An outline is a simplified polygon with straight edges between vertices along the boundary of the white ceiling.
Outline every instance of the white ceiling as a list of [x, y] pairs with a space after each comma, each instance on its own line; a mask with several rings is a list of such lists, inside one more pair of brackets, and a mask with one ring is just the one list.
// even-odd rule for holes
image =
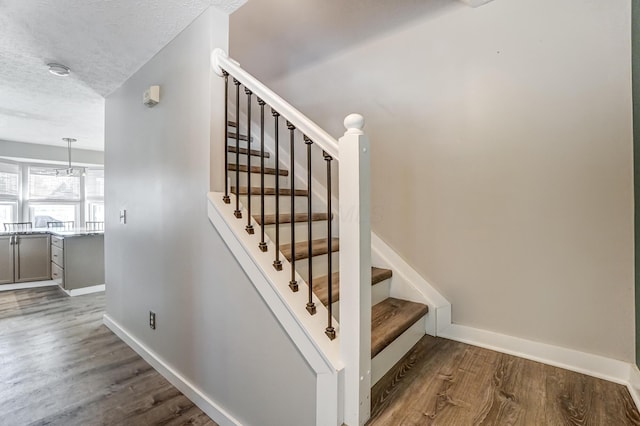
[[[104, 97], [117, 88], [209, 6], [213, 5], [232, 10], [244, 1], [231, 0], [0, 0], [0, 140], [5, 140], [63, 146], [62, 137], [73, 137], [79, 140], [73, 147], [95, 150], [104, 150]], [[72, 75], [63, 78], [50, 75], [47, 62], [58, 62], [71, 67]]]

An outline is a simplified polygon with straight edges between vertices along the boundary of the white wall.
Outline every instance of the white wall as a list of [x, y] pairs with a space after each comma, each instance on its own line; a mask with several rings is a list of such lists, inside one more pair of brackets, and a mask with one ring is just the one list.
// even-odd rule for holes
[[[630, 2], [589, 0], [498, 0], [476, 9], [452, 1], [384, 33], [282, 76], [265, 83], [336, 136], [342, 134], [342, 117], [351, 112], [364, 113], [372, 143], [373, 229], [452, 302], [453, 322], [631, 362], [634, 358], [632, 139], [631, 129]], [[242, 37], [244, 23], [254, 6], [250, 3], [234, 17], [232, 37]], [[288, 50], [262, 39], [261, 54], [268, 57], [271, 49]], [[248, 63], [240, 47], [231, 54], [239, 63]], [[331, 27], [325, 35], [335, 44]], [[261, 68], [248, 69], [260, 77]], [[310, 16], [321, 11], [309, 10], [303, 15]]]
[[[259, 296], [206, 217], [206, 195], [209, 190], [210, 115], [212, 108], [209, 86], [213, 81], [214, 102], [220, 102], [220, 79], [210, 77], [209, 54], [214, 46], [227, 47], [228, 17], [212, 9], [204, 14], [145, 65], [106, 100], [106, 183], [107, 227], [105, 235], [107, 297], [107, 314], [245, 425], [312, 424], [315, 418], [315, 376]], [[141, 101], [143, 90], [153, 84], [161, 85], [161, 103], [152, 109], [144, 107]], [[157, 329], [153, 332], [148, 326], [148, 310], [157, 312]], [[128, 224], [117, 223], [120, 208], [127, 208]]]

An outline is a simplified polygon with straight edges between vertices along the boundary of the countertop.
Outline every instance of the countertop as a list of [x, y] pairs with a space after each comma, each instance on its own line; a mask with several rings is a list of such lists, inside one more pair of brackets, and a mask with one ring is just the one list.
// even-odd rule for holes
[[78, 228], [67, 229], [45, 228], [33, 228], [27, 231], [0, 231], [0, 236], [13, 235], [47, 234], [53, 235], [59, 237], [65, 238], [66, 237], [73, 237], [91, 235], [103, 235], [105, 231], [101, 230], [92, 230], [80, 227]]

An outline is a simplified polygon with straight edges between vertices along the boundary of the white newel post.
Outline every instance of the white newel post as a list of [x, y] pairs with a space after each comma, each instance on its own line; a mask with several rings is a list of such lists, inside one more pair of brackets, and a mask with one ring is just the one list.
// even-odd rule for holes
[[363, 131], [364, 119], [361, 115], [351, 114], [345, 118], [344, 124], [347, 129], [343, 137], [339, 139], [339, 226], [340, 248], [340, 332], [341, 356], [344, 362], [344, 423], [349, 426], [363, 425], [370, 418], [371, 364], [371, 245], [370, 212], [371, 207], [370, 192], [370, 153], [369, 140]]

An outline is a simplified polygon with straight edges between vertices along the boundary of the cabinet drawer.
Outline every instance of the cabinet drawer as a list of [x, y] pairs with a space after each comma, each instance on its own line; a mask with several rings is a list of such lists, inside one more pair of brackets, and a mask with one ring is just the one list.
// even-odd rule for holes
[[60, 238], [52, 235], [51, 238], [51, 244], [61, 249], [63, 249], [63, 238]]
[[52, 245], [51, 248], [51, 261], [55, 263], [60, 267], [64, 267], [64, 251], [60, 248], [56, 246]]
[[62, 268], [53, 262], [51, 262], [51, 278], [64, 288], [64, 273]]

